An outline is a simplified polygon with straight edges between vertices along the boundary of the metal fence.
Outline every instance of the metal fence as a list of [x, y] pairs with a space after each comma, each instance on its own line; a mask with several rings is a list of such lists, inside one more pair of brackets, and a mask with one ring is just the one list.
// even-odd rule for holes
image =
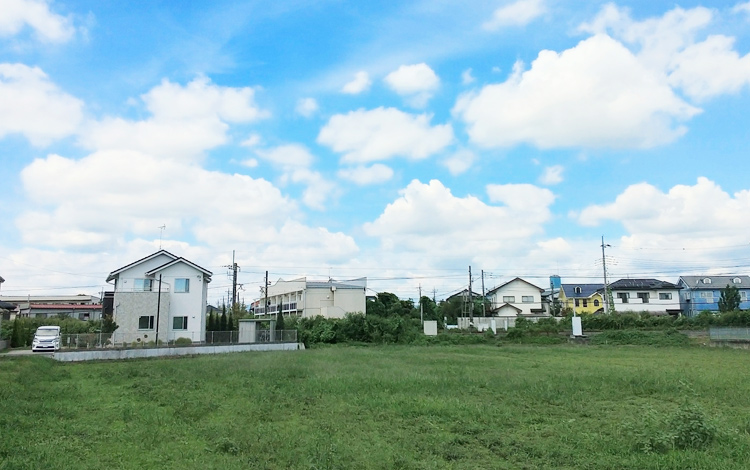
[[750, 328], [736, 327], [711, 327], [709, 330], [709, 336], [711, 341], [736, 342], [750, 342]]
[[201, 345], [219, 345], [265, 343], [297, 342], [297, 330], [275, 330], [262, 329], [256, 330], [255, 338], [240, 338], [238, 331], [205, 332], [205, 340], [184, 336], [175, 335], [162, 339], [161, 334], [158, 342], [152, 337], [137, 334], [127, 335], [117, 332], [111, 333], [61, 334], [61, 349], [66, 350], [91, 349], [105, 349], [150, 348]]

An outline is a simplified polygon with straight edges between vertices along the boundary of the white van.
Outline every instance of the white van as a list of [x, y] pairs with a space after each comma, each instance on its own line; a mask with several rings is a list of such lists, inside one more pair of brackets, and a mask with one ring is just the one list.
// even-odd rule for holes
[[41, 351], [56, 351], [60, 349], [61, 341], [60, 326], [42, 326], [37, 329], [32, 342], [32, 351], [36, 352]]

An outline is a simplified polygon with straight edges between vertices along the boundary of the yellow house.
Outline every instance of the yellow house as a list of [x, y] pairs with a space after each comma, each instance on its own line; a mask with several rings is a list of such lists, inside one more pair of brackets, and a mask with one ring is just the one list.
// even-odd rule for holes
[[559, 295], [559, 299], [562, 305], [563, 309], [569, 309], [577, 314], [589, 314], [603, 311], [603, 299], [602, 295], [603, 289], [603, 284], [562, 284]]

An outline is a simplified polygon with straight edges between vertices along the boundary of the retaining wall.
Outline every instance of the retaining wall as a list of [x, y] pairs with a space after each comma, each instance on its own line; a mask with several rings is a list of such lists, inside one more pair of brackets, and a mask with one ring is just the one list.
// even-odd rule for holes
[[96, 360], [116, 360], [174, 356], [182, 356], [206, 354], [220, 354], [236, 352], [261, 351], [281, 351], [306, 349], [303, 343], [270, 343], [266, 344], [241, 344], [235, 345], [201, 346], [161, 348], [127, 349], [55, 352], [51, 355], [55, 360], [65, 362], [72, 362]]

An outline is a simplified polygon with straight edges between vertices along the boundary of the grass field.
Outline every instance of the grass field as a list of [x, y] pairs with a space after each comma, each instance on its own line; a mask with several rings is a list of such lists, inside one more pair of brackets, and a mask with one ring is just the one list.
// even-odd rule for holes
[[[745, 469], [750, 461], [750, 351], [704, 348], [530, 346], [425, 346], [334, 347], [283, 353], [254, 353], [162, 360], [61, 364], [42, 357], [0, 358], [0, 469], [401, 469], [542, 469], [616, 469]], [[671, 448], [671, 438], [687, 429], [688, 434], [708, 430], [715, 438], [703, 448]], [[649, 452], [648, 444], [666, 442], [666, 446]], [[706, 414], [679, 415], [686, 407]]]

